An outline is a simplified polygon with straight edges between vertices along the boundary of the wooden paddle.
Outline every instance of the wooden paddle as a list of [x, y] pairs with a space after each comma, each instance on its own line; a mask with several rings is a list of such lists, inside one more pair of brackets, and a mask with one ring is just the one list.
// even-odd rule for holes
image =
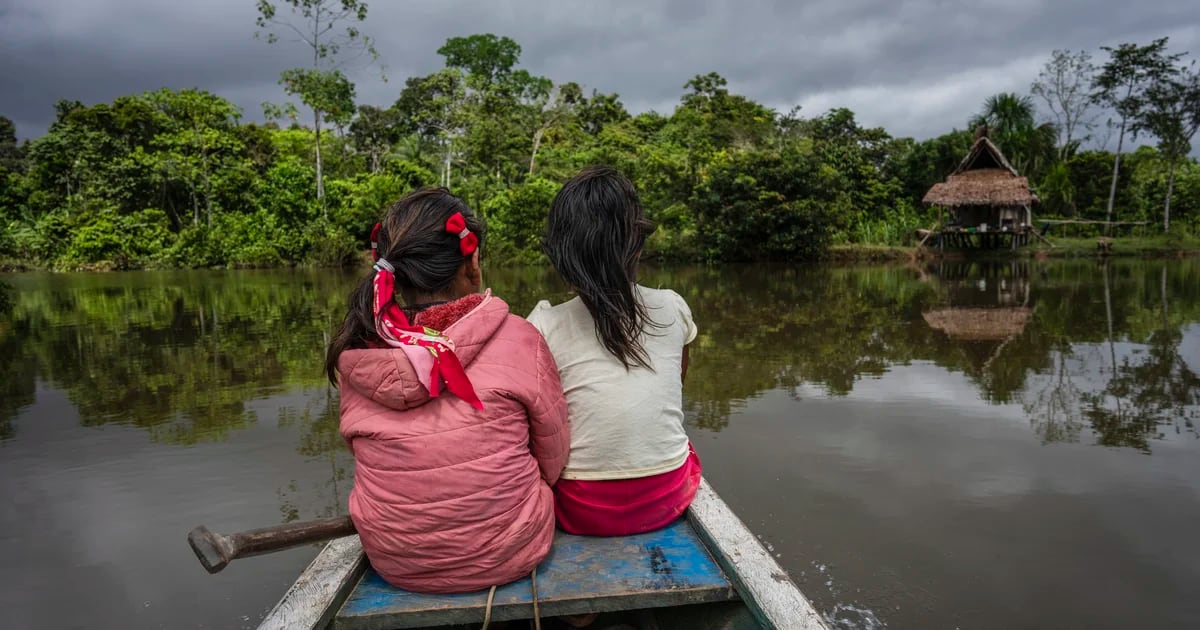
[[219, 572], [235, 559], [265, 554], [298, 546], [356, 534], [356, 530], [349, 516], [291, 523], [241, 532], [227, 536], [213, 532], [201, 524], [188, 533], [188, 542], [203, 566], [211, 575]]

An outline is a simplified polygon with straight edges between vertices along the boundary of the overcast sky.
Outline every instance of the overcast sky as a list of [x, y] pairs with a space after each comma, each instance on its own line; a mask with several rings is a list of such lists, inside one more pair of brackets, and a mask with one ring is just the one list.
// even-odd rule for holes
[[[360, 103], [392, 104], [408, 75], [431, 73], [443, 64], [436, 51], [448, 37], [488, 32], [511, 37], [522, 46], [522, 66], [537, 74], [619, 94], [630, 111], [672, 111], [690, 77], [715, 70], [727, 78], [731, 89], [783, 112], [798, 104], [809, 117], [841, 105], [853, 109], [863, 124], [883, 126], [894, 135], [927, 138], [961, 126], [989, 94], [1004, 91], [1025, 92], [1054, 48], [1089, 49], [1102, 62], [1100, 46], [1170, 37], [1172, 52], [1200, 51], [1200, 4], [1195, 0], [929, 0], [915, 1], [885, 0], [648, 0], [575, 2], [567, 0], [371, 0], [365, 31], [376, 39], [390, 82], [381, 82], [377, 67], [352, 70]], [[278, 72], [309, 60], [302, 45], [255, 40], [255, 0], [0, 0], [0, 114], [15, 120], [21, 138], [42, 135], [53, 116], [53, 102], [63, 98], [95, 103], [162, 87], [207, 89], [236, 102], [249, 119], [261, 119], [261, 101], [283, 101]]]

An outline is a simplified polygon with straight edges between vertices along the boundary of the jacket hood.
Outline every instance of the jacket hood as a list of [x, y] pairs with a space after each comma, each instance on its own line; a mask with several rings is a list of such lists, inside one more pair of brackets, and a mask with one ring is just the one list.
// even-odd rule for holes
[[[421, 382], [415, 364], [427, 364], [428, 350], [417, 346], [405, 346], [398, 348], [390, 347], [346, 350], [338, 358], [339, 385], [354, 388], [357, 392], [375, 402], [399, 410], [413, 408], [424, 404], [430, 400], [429, 392]], [[481, 350], [506, 320], [509, 313], [508, 304], [489, 293], [470, 295], [446, 304], [436, 306], [419, 313], [413, 323], [434, 328], [452, 321], [441, 331], [453, 342], [455, 354], [467, 370]], [[439, 396], [454, 396], [442, 386]]]

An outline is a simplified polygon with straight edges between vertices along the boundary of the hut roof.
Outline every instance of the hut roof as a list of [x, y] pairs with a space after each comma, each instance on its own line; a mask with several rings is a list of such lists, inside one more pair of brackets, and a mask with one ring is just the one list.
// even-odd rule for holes
[[956, 175], [974, 169], [1004, 168], [1014, 176], [1020, 175], [1016, 169], [1010, 164], [997, 146], [985, 135], [987, 131], [981, 130], [971, 149], [952, 174]]
[[953, 206], [1027, 206], [1038, 202], [1037, 197], [1030, 191], [1028, 182], [1025, 177], [1013, 175], [1008, 170], [997, 168], [971, 170], [960, 174], [950, 175], [945, 182], [935, 184], [923, 198], [923, 203], [930, 205]]
[[1028, 180], [1018, 174], [999, 149], [982, 133], [976, 140], [968, 154], [944, 182], [935, 184], [922, 199], [924, 204], [947, 206], [1028, 206], [1039, 202], [1038, 198], [1030, 191]]
[[924, 312], [922, 315], [927, 324], [953, 338], [965, 340], [1002, 340], [1020, 334], [1024, 329], [1031, 315], [1031, 308], [1025, 307], [976, 308], [947, 307]]

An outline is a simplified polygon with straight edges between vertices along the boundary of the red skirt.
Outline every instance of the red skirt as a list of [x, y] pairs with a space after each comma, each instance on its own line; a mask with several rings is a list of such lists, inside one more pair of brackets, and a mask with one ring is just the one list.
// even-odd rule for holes
[[689, 454], [683, 465], [676, 470], [641, 478], [610, 480], [582, 480], [560, 479], [554, 487], [556, 520], [559, 528], [571, 534], [595, 536], [623, 536], [651, 531], [664, 527], [680, 516], [690, 504], [697, 490], [702, 473], [701, 462], [689, 443]]

